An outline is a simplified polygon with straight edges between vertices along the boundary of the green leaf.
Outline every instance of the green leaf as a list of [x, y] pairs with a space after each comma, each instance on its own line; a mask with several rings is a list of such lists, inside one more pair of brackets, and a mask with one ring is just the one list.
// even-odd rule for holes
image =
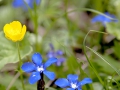
[[76, 58], [75, 57], [71, 55], [67, 60], [66, 63], [67, 61], [67, 65], [69, 69], [69, 73], [75, 73], [75, 72], [79, 67], [79, 65]]
[[5, 86], [4, 86], [0, 84], [0, 88], [1, 90], [5, 90]]
[[94, 50], [89, 47], [85, 46], [92, 51], [94, 53], [102, 59], [97, 61], [101, 61], [97, 63], [102, 65], [100, 66], [103, 66], [103, 70], [104, 70], [111, 73], [112, 75], [114, 71], [115, 72], [120, 76], [120, 73], [117, 68], [120, 68], [119, 63], [113, 59], [112, 60], [112, 56], [110, 59], [110, 56], [103, 56], [98, 53]]
[[[6, 87], [7, 89], [8, 86], [15, 77], [13, 75], [7, 74], [3, 74], [5, 75], [0, 74], [0, 83]], [[11, 88], [9, 89], [12, 90], [23, 90], [22, 87], [21, 82], [18, 78], [14, 80], [16, 81], [13, 83]], [[24, 80], [25, 82], [25, 86], [26, 90], [36, 90], [37, 87], [36, 84], [31, 85], [31, 84], [28, 83], [28, 79], [27, 82], [25, 78]], [[7, 90], [5, 89], [1, 89], [1, 88], [0, 86], [0, 90]]]
[[[113, 74], [115, 71], [116, 70], [112, 69], [112, 67], [103, 61], [99, 59], [98, 61], [97, 59], [97, 63], [101, 66], [101, 70], [105, 72]], [[107, 55], [103, 55], [102, 57], [108, 62], [110, 63], [108, 64], [110, 64], [117, 69], [119, 69], [120, 67], [119, 63], [114, 59], [111, 57]]]
[[120, 58], [120, 43], [116, 41], [114, 43], [114, 47], [113, 47], [115, 55], [119, 58]]
[[[10, 40], [6, 39], [3, 32], [1, 30], [0, 35], [0, 68], [1, 70], [4, 66], [5, 65], [9, 63], [15, 63], [19, 61], [18, 54], [18, 50], [15, 42], [13, 42]], [[20, 43], [20, 51], [21, 57], [22, 59], [28, 55], [32, 52], [32, 47], [30, 45], [28, 38], [29, 38], [29, 34], [27, 32], [24, 38]]]
[[92, 84], [94, 88], [94, 90], [102, 90], [103, 88], [103, 87], [100, 83], [96, 82]]
[[13, 87], [11, 87], [10, 90], [18, 90], [15, 86]]
[[106, 29], [108, 33], [114, 36], [119, 40], [120, 40], [120, 34], [119, 36], [120, 32], [120, 27], [119, 23], [110, 22], [112, 23], [107, 23], [106, 26], [107, 29]]

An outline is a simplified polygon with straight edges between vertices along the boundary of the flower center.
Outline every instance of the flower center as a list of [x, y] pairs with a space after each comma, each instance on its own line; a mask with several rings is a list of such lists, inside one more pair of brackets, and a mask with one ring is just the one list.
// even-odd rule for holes
[[75, 89], [77, 88], [77, 85], [73, 83], [71, 83], [71, 87]]
[[44, 70], [43, 66], [39, 67], [38, 65], [37, 70], [39, 72], [43, 72]]

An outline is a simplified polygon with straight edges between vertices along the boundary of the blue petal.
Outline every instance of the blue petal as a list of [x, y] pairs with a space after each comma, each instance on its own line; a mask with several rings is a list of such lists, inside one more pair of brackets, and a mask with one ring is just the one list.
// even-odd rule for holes
[[12, 4], [14, 8], [15, 7], [20, 7], [24, 4], [23, 0], [14, 0]]
[[55, 75], [54, 72], [51, 72], [46, 70], [42, 72], [51, 80], [54, 80], [55, 79]]
[[83, 90], [80, 88], [78, 88], [78, 90]]
[[39, 5], [41, 1], [42, 0], [36, 0], [36, 4]]
[[32, 57], [32, 61], [38, 66], [40, 66], [42, 63], [42, 56], [38, 53], [34, 53]]
[[[36, 5], [39, 5], [41, 0], [26, 0], [24, 3], [24, 0], [14, 0], [12, 4], [14, 8], [15, 7], [16, 8], [21, 7], [25, 10], [27, 10], [27, 6], [26, 6], [27, 3], [29, 7], [32, 8], [33, 8], [34, 3], [34, 1]], [[26, 4], [25, 3], [26, 1]]]
[[60, 66], [65, 60], [65, 58], [61, 57], [59, 58], [58, 59], [56, 63], [57, 66]]
[[94, 17], [91, 21], [92, 23], [99, 22], [100, 22], [104, 25], [108, 22], [112, 22], [110, 21], [117, 22], [118, 21], [115, 16], [107, 12], [104, 13], [104, 14], [112, 18], [116, 19], [117, 20], [113, 20], [107, 17], [102, 15], [98, 15]]
[[27, 63], [24, 63], [21, 67], [22, 70], [26, 72], [30, 72], [36, 69], [35, 65], [34, 64], [30, 62], [25, 62]]
[[102, 15], [98, 15], [94, 17], [91, 21], [93, 23], [99, 22], [103, 22], [104, 18], [104, 16]]
[[49, 45], [52, 51], [54, 51], [54, 47], [53, 44], [50, 43]]
[[[114, 19], [116, 19], [117, 18], [113, 15], [107, 12], [105, 12], [106, 15]], [[117, 20], [115, 20], [115, 21], [116, 21]]]
[[55, 53], [53, 51], [49, 51], [47, 54], [47, 57], [50, 58], [55, 57]]
[[79, 81], [78, 86], [81, 86], [87, 84], [92, 83], [92, 80], [89, 78], [84, 78], [80, 83]]
[[70, 88], [65, 89], [68, 90], [74, 90], [76, 89]]
[[69, 86], [69, 84], [68, 80], [64, 78], [61, 78], [55, 81], [55, 83], [56, 85], [62, 88], [66, 88], [65, 87]]
[[67, 76], [67, 79], [71, 82], [76, 82], [78, 79], [78, 75], [70, 74]]
[[33, 8], [34, 0], [26, 0], [26, 5], [27, 3], [29, 7], [32, 8]]
[[63, 55], [63, 51], [59, 50], [57, 50], [56, 54], [59, 55]]
[[36, 83], [37, 81], [41, 79], [40, 73], [38, 72], [33, 72], [29, 78], [29, 83], [32, 84]]
[[49, 67], [50, 65], [56, 62], [57, 62], [57, 58], [49, 58], [44, 65], [45, 68]]
[[60, 61], [58, 61], [54, 64], [56, 64], [56, 66], [61, 66], [62, 62]]
[[26, 0], [26, 2], [30, 8], [33, 8], [34, 2], [37, 6], [38, 5], [40, 4], [40, 0]]

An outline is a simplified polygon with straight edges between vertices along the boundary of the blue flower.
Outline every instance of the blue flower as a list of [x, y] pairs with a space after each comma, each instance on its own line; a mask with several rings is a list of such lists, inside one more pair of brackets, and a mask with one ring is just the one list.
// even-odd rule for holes
[[21, 68], [22, 68], [23, 71], [28, 72], [26, 73], [32, 72], [32, 74], [31, 74], [29, 79], [29, 83], [32, 84], [36, 83], [37, 81], [41, 79], [40, 73], [42, 73], [47, 76], [50, 80], [54, 80], [55, 76], [54, 72], [47, 71], [46, 68], [50, 66], [52, 64], [56, 62], [58, 60], [56, 58], [52, 58], [48, 59], [45, 63], [42, 63], [42, 58], [40, 54], [38, 53], [34, 53], [32, 57], [33, 64], [32, 62], [27, 62], [23, 64]]
[[[27, 10], [27, 8], [26, 4], [27, 4], [29, 4], [27, 5], [31, 8], [33, 8], [34, 3], [37, 5], [39, 5], [41, 0], [14, 0], [12, 4], [14, 8], [15, 7], [16, 8], [21, 7], [25, 10]], [[25, 5], [25, 1], [26, 3]]]
[[85, 78], [81, 81], [79, 83], [78, 79], [78, 75], [70, 74], [67, 76], [67, 79], [63, 78], [61, 78], [57, 80], [56, 80], [55, 84], [60, 87], [62, 88], [66, 88], [67, 86], [67, 89], [65, 90], [82, 90], [82, 86], [86, 84], [92, 83], [92, 80], [89, 78]]
[[55, 51], [53, 45], [51, 43], [50, 46], [51, 50], [47, 53], [47, 57], [49, 58], [56, 57], [58, 59], [56, 63], [57, 66], [59, 66], [66, 60], [63, 56], [64, 52], [63, 54], [63, 51], [59, 50]]
[[[111, 22], [117, 22], [119, 20], [113, 20], [105, 16], [101, 15], [99, 15], [95, 16], [94, 19], [93, 17], [91, 21], [92, 23], [101, 22], [105, 27], [106, 23]], [[113, 15], [107, 12], [104, 13], [104, 14], [114, 19], [115, 19], [117, 18]]]

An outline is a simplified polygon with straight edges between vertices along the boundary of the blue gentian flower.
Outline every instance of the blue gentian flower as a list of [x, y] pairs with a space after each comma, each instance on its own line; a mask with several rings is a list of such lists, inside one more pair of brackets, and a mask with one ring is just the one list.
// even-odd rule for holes
[[[27, 5], [31, 8], [33, 8], [35, 2], [36, 5], [39, 5], [41, 0], [14, 0], [12, 4], [14, 8], [15, 7], [16, 8], [21, 7], [25, 10], [27, 10], [27, 8], [26, 4], [27, 4], [29, 4]], [[26, 3], [25, 5], [25, 1]]]
[[[118, 21], [115, 16], [107, 12], [104, 13], [104, 14], [114, 19], [111, 19], [107, 17], [102, 15], [98, 15], [93, 18], [92, 19], [91, 21], [92, 23], [101, 22], [105, 27], [106, 23], [111, 22], [117, 22]], [[115, 19], [117, 20], [112, 20]]]
[[47, 53], [47, 57], [49, 58], [56, 57], [58, 59], [56, 63], [57, 66], [59, 66], [66, 60], [63, 56], [64, 53], [62, 52], [64, 51], [58, 50], [56, 52], [52, 44], [50, 44], [50, 46], [51, 50]]
[[34, 62], [27, 62], [23, 64], [21, 68], [22, 68], [23, 71], [28, 72], [26, 73], [32, 72], [32, 74], [31, 74], [29, 79], [29, 83], [32, 84], [36, 83], [37, 81], [41, 79], [40, 73], [41, 74], [42, 73], [47, 76], [50, 80], [54, 80], [55, 76], [54, 72], [47, 71], [46, 68], [50, 66], [52, 64], [56, 62], [58, 60], [56, 58], [52, 58], [48, 59], [45, 63], [42, 63], [42, 58], [40, 54], [38, 53], [34, 53], [32, 57], [32, 61]]
[[70, 74], [67, 76], [67, 79], [63, 78], [61, 78], [57, 80], [56, 80], [55, 84], [60, 87], [63, 88], [68, 88], [65, 90], [82, 90], [82, 86], [86, 84], [92, 83], [92, 80], [89, 78], [85, 78], [81, 81], [79, 83], [78, 79], [78, 75]]

